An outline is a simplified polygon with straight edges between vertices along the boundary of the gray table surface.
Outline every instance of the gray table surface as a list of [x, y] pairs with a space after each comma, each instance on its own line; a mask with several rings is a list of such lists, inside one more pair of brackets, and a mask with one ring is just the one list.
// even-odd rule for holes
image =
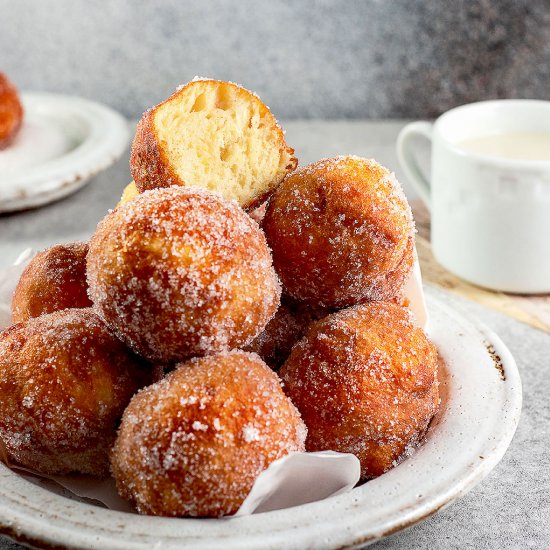
[[[502, 461], [484, 481], [465, 496], [422, 523], [392, 536], [376, 545], [376, 549], [512, 549], [529, 548], [547, 550], [550, 546], [550, 336], [464, 299], [449, 296], [445, 298], [463, 310], [479, 318], [500, 335], [516, 359], [523, 380], [524, 406], [518, 430], [508, 451]], [[0, 216], [0, 267], [10, 264], [22, 249], [28, 246], [40, 249], [54, 243], [89, 238], [99, 220], [117, 201], [123, 188], [130, 179], [127, 153], [118, 163], [92, 180], [89, 185], [69, 198], [34, 211]], [[415, 196], [400, 172], [394, 150], [395, 139], [404, 122], [294, 121], [285, 124], [288, 142], [295, 147], [301, 164], [326, 156], [351, 153], [375, 158], [396, 172], [403, 182], [410, 200]], [[22, 548], [4, 539], [0, 539], [0, 549]]]

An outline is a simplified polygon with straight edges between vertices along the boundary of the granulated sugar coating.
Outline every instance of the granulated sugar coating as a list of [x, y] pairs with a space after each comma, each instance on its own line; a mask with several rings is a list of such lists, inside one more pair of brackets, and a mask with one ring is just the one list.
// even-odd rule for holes
[[109, 469], [108, 453], [115, 439], [117, 424], [132, 395], [142, 386], [153, 381], [151, 368], [109, 333], [105, 325], [90, 308], [82, 309], [70, 309], [31, 319], [27, 322], [14, 325], [0, 334], [0, 442], [4, 444], [10, 461], [46, 474], [58, 474], [77, 472], [99, 476], [107, 476]]
[[88, 258], [88, 280], [91, 298], [99, 314], [117, 335], [137, 352], [148, 358], [165, 363], [205, 355], [246, 345], [261, 332], [279, 305], [280, 287], [263, 233], [255, 222], [233, 201], [227, 200], [215, 193], [197, 188], [175, 187], [144, 192], [130, 202], [119, 206], [100, 223], [90, 243]]
[[86, 272], [86, 257], [88, 250], [88, 243], [77, 242], [65, 244], [56, 245], [39, 253], [33, 258], [24, 271], [19, 281], [13, 296], [12, 305], [12, 312], [13, 322], [21, 322], [33, 317], [69, 308], [84, 308], [92, 305], [87, 293]]
[[413, 322], [408, 309], [386, 302], [374, 302], [350, 308], [328, 316], [312, 325], [302, 340], [295, 346], [280, 372], [286, 392], [301, 413], [308, 430], [307, 451], [331, 450], [352, 453], [360, 459], [362, 479], [366, 479], [381, 475], [407, 456], [420, 442], [439, 404], [436, 348]]
[[287, 305], [281, 304], [275, 315], [269, 322], [263, 331], [247, 346], [244, 349], [248, 351], [257, 353], [272, 369], [277, 370], [287, 358], [290, 353], [292, 346], [299, 340], [308, 324], [303, 324], [300, 320]]
[[277, 189], [269, 202], [263, 225], [269, 245], [272, 249], [275, 267], [287, 292], [297, 300], [334, 309], [348, 306], [365, 301], [390, 299], [398, 294], [413, 264], [413, 247], [409, 246], [414, 230], [411, 211], [399, 184], [392, 173], [374, 161], [350, 156], [322, 160], [301, 168], [289, 175]]
[[124, 414], [112, 455], [112, 470], [120, 494], [134, 504], [140, 513], [167, 516], [204, 516], [217, 517], [235, 513], [250, 491], [257, 476], [275, 460], [293, 451], [303, 451], [306, 429], [296, 409], [282, 391], [279, 379], [256, 354], [233, 351], [197, 359], [181, 364], [163, 380], [143, 390], [134, 397]]

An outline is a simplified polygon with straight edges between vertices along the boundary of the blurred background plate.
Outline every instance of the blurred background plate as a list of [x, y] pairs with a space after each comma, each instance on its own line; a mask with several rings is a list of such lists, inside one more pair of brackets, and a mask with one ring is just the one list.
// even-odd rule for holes
[[124, 152], [129, 139], [127, 122], [121, 115], [106, 106], [76, 97], [42, 93], [22, 93], [22, 100], [25, 112], [23, 125], [13, 144], [0, 152], [0, 213], [32, 208], [55, 201], [74, 192], [88, 182], [90, 178], [113, 163]]

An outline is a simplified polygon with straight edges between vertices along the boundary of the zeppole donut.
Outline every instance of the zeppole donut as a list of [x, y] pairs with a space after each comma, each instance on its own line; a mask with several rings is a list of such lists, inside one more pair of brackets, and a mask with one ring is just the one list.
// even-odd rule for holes
[[137, 394], [125, 411], [112, 455], [112, 470], [120, 495], [132, 502], [140, 513], [165, 516], [204, 516], [217, 517], [235, 513], [250, 491], [258, 475], [274, 461], [294, 451], [303, 451], [306, 430], [297, 410], [283, 392], [277, 375], [255, 354], [235, 351], [191, 360], [180, 365], [164, 379]]
[[412, 214], [399, 184], [391, 172], [372, 160], [348, 156], [322, 160], [299, 169], [285, 178], [270, 200], [262, 225], [273, 254], [274, 265], [287, 293], [295, 299], [316, 306], [337, 309], [366, 301], [391, 299], [400, 291], [404, 281], [412, 268], [414, 257]]
[[87, 272], [91, 298], [98, 313], [115, 334], [137, 352], [150, 360], [167, 363], [245, 346], [262, 331], [279, 306], [280, 287], [263, 233], [258, 226], [236, 203], [210, 191], [189, 187], [171, 187], [144, 192], [131, 201], [120, 205], [101, 222], [91, 240], [87, 261]]
[[286, 145], [284, 133], [267, 107], [255, 94], [233, 83], [204, 79], [195, 79], [179, 89], [167, 100], [145, 112], [138, 124], [130, 159], [131, 172], [139, 191], [177, 185], [203, 188], [219, 192], [227, 198], [236, 200], [244, 209], [254, 208], [277, 187], [287, 173], [298, 165], [292, 149]]
[[55, 245], [37, 254], [26, 267], [15, 289], [12, 300], [12, 316], [13, 322], [19, 322], [48, 313], [69, 308], [82, 308], [92, 306], [87, 294], [86, 269], [86, 257], [88, 250], [88, 244], [83, 242]]
[[285, 390], [300, 412], [308, 430], [307, 451], [331, 450], [352, 453], [361, 461], [361, 475], [363, 479], [379, 476], [397, 464], [419, 445], [439, 405], [436, 349], [421, 329], [414, 324], [409, 310], [389, 302], [371, 302], [334, 313], [311, 325], [304, 338], [295, 345], [280, 371]]
[[16, 324], [0, 333], [0, 440], [6, 450], [9, 460], [19, 465], [47, 474], [61, 474], [76, 472], [103, 477], [109, 473], [109, 451], [115, 439], [119, 420], [134, 393], [142, 386], [153, 381], [153, 368], [135, 355], [121, 342], [109, 333], [106, 326], [90, 308], [59, 311]]

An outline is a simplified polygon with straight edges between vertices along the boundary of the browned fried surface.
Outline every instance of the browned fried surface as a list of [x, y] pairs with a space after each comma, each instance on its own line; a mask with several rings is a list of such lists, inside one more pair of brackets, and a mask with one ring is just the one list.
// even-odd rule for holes
[[413, 324], [408, 310], [392, 303], [374, 302], [350, 308], [328, 316], [312, 325], [304, 338], [295, 346], [280, 372], [286, 392], [300, 411], [308, 429], [307, 449], [311, 451], [330, 450], [353, 453], [360, 459], [363, 479], [380, 475], [396, 464], [417, 446], [438, 406], [437, 355], [435, 347], [427, 338], [422, 330]]
[[202, 189], [174, 187], [145, 192], [130, 202], [120, 205], [101, 222], [90, 243], [88, 258], [88, 279], [92, 300], [99, 314], [119, 337], [144, 356], [164, 363], [213, 353], [246, 345], [261, 332], [279, 305], [280, 288], [264, 236], [256, 223], [234, 202]]
[[31, 261], [24, 271], [19, 281], [13, 296], [12, 305], [13, 322], [19, 322], [48, 313], [69, 308], [84, 308], [92, 305], [87, 293], [86, 272], [86, 257], [88, 249], [87, 243], [76, 242], [67, 244], [56, 245], [37, 254]]
[[0, 440], [5, 444], [9, 459], [18, 464], [49, 474], [78, 472], [101, 476], [108, 474], [108, 452], [115, 438], [117, 423], [130, 399], [137, 389], [152, 379], [151, 368], [109, 333], [104, 325], [91, 308], [60, 311], [14, 325], [0, 334]]
[[269, 322], [261, 333], [244, 349], [248, 351], [257, 353], [272, 369], [278, 369], [289, 355], [293, 345], [300, 339], [307, 325], [302, 322], [285, 304], [281, 304], [275, 315]]
[[169, 187], [173, 185], [185, 185], [184, 182], [179, 183], [179, 179], [162, 147], [158, 143], [154, 126], [154, 107], [145, 112], [138, 123], [132, 146], [130, 160], [130, 170], [136, 186], [139, 192], [156, 188]]
[[23, 117], [23, 109], [16, 89], [4, 73], [0, 73], [0, 149], [7, 147], [13, 140], [21, 126]]
[[112, 469], [120, 494], [135, 504], [140, 513], [169, 516], [221, 516], [235, 513], [248, 494], [257, 476], [273, 461], [291, 452], [304, 450], [305, 428], [296, 409], [282, 391], [278, 377], [254, 354], [234, 351], [191, 361], [180, 365], [164, 379], [136, 395], [125, 412], [112, 457]]
[[412, 265], [412, 247], [408, 246], [413, 233], [412, 218], [409, 207], [399, 184], [391, 173], [374, 161], [355, 157], [339, 157], [331, 159], [325, 159], [299, 169], [287, 177], [271, 197], [263, 223], [263, 228], [273, 253], [274, 264], [286, 291], [297, 300], [334, 309], [351, 305], [368, 300], [388, 300], [397, 294]]
[[395, 268], [384, 275], [372, 281], [369, 291], [370, 295], [384, 297], [384, 300], [392, 301], [400, 305], [408, 306], [408, 301], [403, 294], [405, 283], [412, 271], [415, 260], [415, 241], [413, 236], [411, 235], [408, 240], [404, 253], [401, 260]]
[[302, 337], [311, 323], [329, 313], [319, 309], [315, 309], [303, 304], [298, 303], [283, 294], [281, 306], [262, 332], [244, 349], [248, 351], [257, 353], [272, 369], [277, 370], [282, 365], [289, 355], [294, 344]]

